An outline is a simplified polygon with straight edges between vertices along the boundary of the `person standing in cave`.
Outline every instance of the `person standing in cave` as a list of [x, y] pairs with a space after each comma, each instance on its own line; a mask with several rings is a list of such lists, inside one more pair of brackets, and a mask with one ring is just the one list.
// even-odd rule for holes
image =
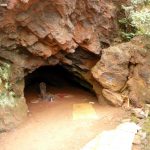
[[40, 90], [40, 95], [42, 99], [43, 100], [44, 100], [48, 101], [53, 102], [54, 98], [55, 97], [51, 94], [47, 93], [46, 84], [45, 82], [40, 82], [39, 86]]

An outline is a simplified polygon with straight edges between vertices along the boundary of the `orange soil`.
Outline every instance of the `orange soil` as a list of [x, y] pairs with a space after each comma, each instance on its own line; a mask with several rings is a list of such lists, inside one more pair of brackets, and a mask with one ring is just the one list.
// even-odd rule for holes
[[[28, 103], [28, 105], [30, 112], [26, 120], [18, 127], [12, 131], [5, 133], [0, 134], [0, 150], [79, 150], [88, 142], [98, 134], [104, 130], [112, 129], [119, 123], [121, 119], [127, 115], [123, 109], [119, 108], [115, 108], [110, 106], [102, 105], [98, 104], [95, 97], [90, 93], [81, 89], [77, 89], [73, 87], [69, 87], [63, 88], [58, 89], [54, 88], [49, 88], [52, 94], [60, 95], [56, 97], [54, 102], [39, 101], [38, 103], [30, 103], [38, 98], [37, 93], [33, 88], [26, 90], [26, 96]], [[73, 110], [73, 104], [82, 103], [87, 103], [92, 101], [96, 103], [93, 106], [97, 114], [98, 118], [97, 120], [92, 119], [86, 120], [88, 119], [78, 120], [73, 120], [72, 114]], [[63, 95], [67, 94], [68, 97]]]

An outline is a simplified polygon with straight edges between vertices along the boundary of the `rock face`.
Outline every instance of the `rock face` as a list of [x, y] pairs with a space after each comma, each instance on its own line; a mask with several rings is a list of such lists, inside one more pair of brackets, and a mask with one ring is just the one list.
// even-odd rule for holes
[[124, 101], [123, 97], [119, 94], [108, 90], [107, 89], [103, 89], [102, 92], [103, 95], [112, 105], [117, 106], [122, 106]]
[[[15, 46], [19, 45], [27, 48], [27, 50], [34, 54], [39, 56], [43, 56], [46, 58], [57, 53], [60, 49], [61, 50], [72, 52], [79, 46], [83, 48], [96, 54], [99, 54], [104, 43], [109, 45], [110, 41], [114, 36], [114, 32], [117, 28], [117, 20], [115, 20], [116, 15], [117, 11], [117, 7], [115, 3], [96, 0], [92, 1], [88, 0], [75, 0], [69, 1], [61, 0], [53, 0], [49, 1], [45, 0], [44, 1], [36, 0], [37, 1], [30, 0], [25, 4], [22, 2], [15, 0], [9, 0], [8, 7], [12, 10], [7, 10], [3, 8], [0, 8], [1, 14], [1, 29], [5, 29], [3, 35], [3, 39], [0, 39], [5, 43], [1, 46]], [[8, 35], [5, 34], [7, 31]]]
[[117, 35], [118, 28], [117, 21], [117, 14], [119, 10], [119, 6], [127, 1], [114, 0], [112, 1], [96, 0], [15, 0], [2, 1], [0, 3], [0, 130], [7, 130], [13, 127], [19, 123], [26, 117], [28, 111], [23, 92], [24, 86], [24, 78], [27, 74], [44, 65], [61, 65], [69, 71], [81, 81], [80, 83], [96, 93], [99, 102], [106, 100], [113, 102], [112, 104], [116, 106], [121, 106], [124, 102], [125, 98], [129, 99], [133, 105], [140, 107], [145, 102], [150, 103], [149, 85], [150, 78], [149, 55], [149, 39], [141, 37], [134, 39], [130, 42], [112, 46], [113, 40]]
[[[120, 94], [120, 96], [125, 96], [129, 97], [130, 100], [133, 105], [137, 107], [142, 107], [143, 102], [147, 102], [150, 103], [149, 91], [150, 82], [149, 84], [150, 74], [149, 63], [150, 63], [149, 59], [150, 55], [149, 46], [150, 38], [146, 37], [135, 37], [131, 42], [119, 44], [120, 45], [113, 46], [107, 49], [103, 49], [102, 55], [101, 58], [96, 65], [92, 68], [92, 72], [93, 76], [103, 87], [105, 89], [109, 90], [116, 95], [115, 92], [121, 93]], [[105, 99], [109, 99], [107, 95], [106, 97], [106, 91], [102, 94], [107, 98]], [[117, 101], [118, 97], [117, 95], [116, 100]]]
[[[28, 73], [33, 71], [37, 68], [44, 65], [55, 65], [59, 63], [81, 79], [86, 80], [91, 84], [90, 89], [96, 89], [96, 91], [101, 91], [99, 88], [100, 85], [94, 79], [90, 71], [98, 60], [103, 47], [108, 46], [111, 42], [116, 33], [118, 27], [116, 17], [118, 9], [117, 3], [112, 1], [86, 0], [45, 0], [9, 0], [5, 1], [1, 0], [0, 3], [0, 70], [0, 90], [0, 129], [6, 130], [18, 124], [27, 114], [27, 106], [25, 102], [23, 91], [24, 86], [23, 82], [24, 78]], [[13, 68], [10, 71], [7, 65]], [[7, 78], [2, 74], [7, 73]]]
[[97, 64], [92, 70], [94, 78], [98, 80], [97, 81], [101, 83], [103, 87], [109, 89], [113, 91], [118, 91], [122, 89], [124, 87], [127, 80], [128, 74], [129, 76], [128, 64], [131, 56], [130, 55], [130, 51], [126, 48], [124, 48], [124, 45], [120, 45], [120, 47], [118, 46], [111, 47], [107, 49], [103, 50], [102, 55], [100, 60]]

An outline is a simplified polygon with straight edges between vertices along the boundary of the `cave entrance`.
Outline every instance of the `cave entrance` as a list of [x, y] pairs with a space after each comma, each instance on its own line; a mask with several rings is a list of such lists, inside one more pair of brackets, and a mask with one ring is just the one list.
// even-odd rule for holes
[[88, 94], [93, 96], [94, 94], [89, 90], [93, 88], [92, 87], [90, 84], [76, 76], [72, 73], [70, 72], [62, 66], [60, 65], [57, 65], [53, 66], [44, 66], [40, 67], [31, 73], [28, 74], [25, 78], [25, 89], [24, 91], [27, 102], [27, 104], [32, 103], [37, 103], [42, 100], [41, 95], [40, 86], [39, 86], [41, 82], [44, 82], [46, 84], [47, 94], [50, 94], [54, 96], [54, 102], [55, 100], [56, 99], [61, 99], [65, 98], [70, 97], [73, 95], [76, 95], [77, 93], [82, 95], [82, 93], [88, 93]]
[[[74, 76], [71, 72], [71, 74], [63, 68], [65, 66], [44, 66], [37, 69], [33, 72], [29, 74], [25, 77], [25, 84], [26, 82], [25, 91], [25, 95], [27, 102], [29, 110], [28, 116], [25, 122], [19, 128], [15, 130], [15, 133], [10, 133], [10, 136], [5, 136], [6, 141], [0, 141], [0, 143], [10, 143], [4, 146], [12, 146], [7, 149], [17, 150], [18, 147], [22, 147], [23, 150], [31, 149], [42, 150], [67, 150], [80, 149], [89, 141], [103, 131], [115, 127], [115, 126], [123, 115], [122, 111], [117, 108], [108, 106], [103, 106], [98, 104], [96, 97], [80, 85], [81, 80], [74, 80]], [[54, 102], [50, 102], [41, 100], [38, 101], [39, 95], [39, 83], [44, 81], [47, 85], [48, 92], [49, 92], [57, 96], [55, 100], [54, 98]], [[95, 102], [94, 104], [90, 102]]]

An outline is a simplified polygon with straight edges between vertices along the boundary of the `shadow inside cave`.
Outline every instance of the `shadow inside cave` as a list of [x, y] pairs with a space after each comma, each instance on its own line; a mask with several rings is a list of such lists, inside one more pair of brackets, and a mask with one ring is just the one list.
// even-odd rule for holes
[[67, 69], [60, 65], [55, 65], [57, 66], [44, 66], [40, 67], [31, 73], [28, 74], [25, 78], [25, 90], [24, 88], [25, 97], [28, 104], [29, 100], [29, 99], [31, 100], [33, 98], [29, 98], [29, 92], [31, 97], [31, 95], [36, 95], [37, 98], [41, 97], [40, 96], [40, 88], [39, 86], [41, 82], [47, 83], [46, 84], [47, 92], [53, 94], [51, 95], [55, 95], [61, 93], [61, 95], [68, 93], [67, 91], [71, 90], [75, 90], [79, 89], [90, 93], [94, 95], [95, 94], [91, 91], [92, 87], [89, 83], [79, 77], [78, 77], [71, 72], [70, 73]]

